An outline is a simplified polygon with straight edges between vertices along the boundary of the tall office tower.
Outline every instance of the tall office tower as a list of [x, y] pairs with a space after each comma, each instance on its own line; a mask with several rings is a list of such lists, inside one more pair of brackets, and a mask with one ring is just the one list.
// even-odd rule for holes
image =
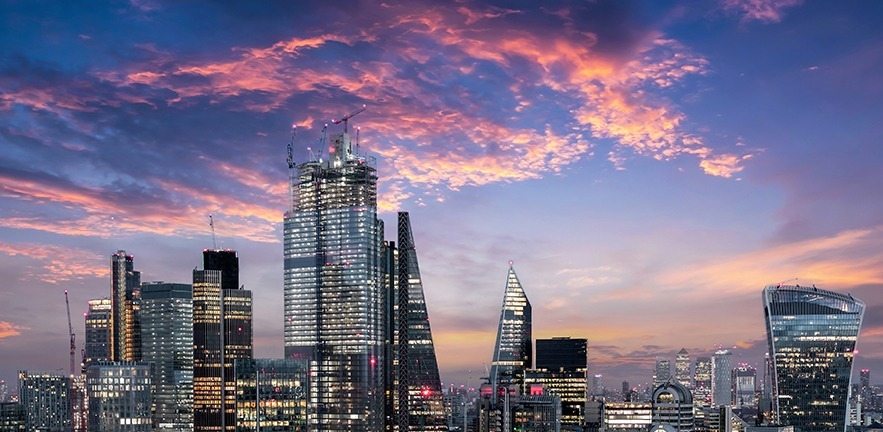
[[9, 401], [9, 395], [8, 386], [5, 380], [0, 379], [0, 403], [4, 403]]
[[863, 302], [851, 296], [810, 287], [778, 285], [764, 288], [763, 297], [767, 335], [775, 376], [773, 388], [773, 409], [779, 423], [792, 425], [804, 432], [844, 431], [846, 426], [847, 401], [851, 380], [853, 357], [865, 308]]
[[666, 359], [657, 359], [654, 372], [654, 386], [657, 387], [671, 380], [671, 370], [670, 361]]
[[311, 383], [311, 422], [318, 431], [378, 430], [382, 428], [384, 408], [384, 341], [385, 293], [380, 286], [381, 223], [377, 217], [376, 160], [355, 153], [349, 135], [345, 132], [332, 137], [327, 160], [314, 160], [297, 165], [289, 158], [291, 173], [291, 207], [284, 217], [284, 340], [286, 357], [310, 358], [315, 375]]
[[603, 378], [602, 374], [595, 374], [593, 378], [591, 390], [591, 394], [593, 399], [601, 400], [604, 396]]
[[111, 298], [112, 306], [111, 325], [112, 329], [111, 350], [111, 360], [118, 361], [137, 361], [141, 360], [140, 299], [140, 272], [134, 270], [133, 255], [127, 255], [124, 250], [120, 250], [111, 256]]
[[764, 358], [764, 365], [762, 387], [762, 395], [764, 399], [771, 400], [773, 375], [774, 375], [772, 368], [772, 361], [770, 357], [769, 353], [765, 353]]
[[28, 431], [43, 430], [54, 432], [68, 431], [72, 428], [71, 415], [71, 405], [70, 394], [71, 378], [61, 373], [48, 373], [24, 371], [19, 371], [19, 402], [24, 409], [26, 417], [26, 427]]
[[398, 339], [397, 343], [399, 372], [397, 376], [400, 388], [407, 388], [407, 399], [400, 398], [398, 402], [401, 410], [404, 401], [408, 412], [408, 422], [411, 430], [446, 430], [440, 378], [423, 288], [409, 216], [408, 212], [398, 212], [398, 219], [398, 295], [396, 303], [398, 307]]
[[204, 250], [204, 263], [223, 262], [228, 265], [210, 270], [193, 270], [193, 419], [195, 431], [235, 430], [235, 383], [233, 362], [238, 359], [251, 359], [253, 350], [252, 339], [252, 292], [236, 286], [229, 288], [222, 285], [224, 280], [238, 281], [238, 276], [232, 277], [226, 273], [238, 271], [238, 261], [235, 250]]
[[524, 392], [529, 393], [532, 385], [542, 385], [549, 393], [558, 395], [561, 400], [561, 424], [564, 429], [580, 430], [584, 420], [584, 411], [587, 398], [587, 340], [582, 338], [557, 337], [550, 339], [536, 339], [536, 370], [525, 371]]
[[493, 388], [501, 384], [519, 381], [523, 375], [523, 371], [532, 367], [532, 320], [531, 305], [510, 261], [506, 286], [490, 372], [489, 380]]
[[623, 381], [622, 384], [622, 401], [625, 402], [630, 402], [631, 400], [631, 389], [630, 385], [628, 381]]
[[711, 384], [712, 396], [712, 402], [714, 406], [728, 405], [732, 403], [732, 394], [731, 353], [729, 350], [722, 349], [715, 351], [712, 360], [712, 380]]
[[692, 389], [692, 384], [691, 363], [689, 354], [684, 347], [677, 354], [675, 362], [675, 379], [681, 384], [688, 389]]
[[757, 406], [756, 390], [757, 370], [753, 367], [744, 363], [740, 363], [737, 367], [732, 369], [732, 377], [731, 379], [733, 387], [731, 392], [733, 396], [732, 404], [738, 407], [752, 407]]
[[302, 359], [255, 359], [235, 361], [236, 413], [236, 431], [252, 431], [273, 432], [277, 431], [304, 432], [308, 430], [307, 393], [309, 386], [309, 361]]
[[865, 403], [869, 403], [870, 401], [871, 390], [870, 385], [870, 371], [867, 369], [862, 369], [860, 372], [860, 394], [862, 399]]
[[192, 430], [193, 426], [193, 304], [192, 287], [188, 284], [155, 282], [142, 284], [142, 361], [153, 363], [153, 397], [154, 403], [153, 428], [157, 430], [182, 431]]
[[710, 357], [697, 357], [694, 370], [694, 381], [693, 396], [694, 404], [701, 406], [707, 406], [711, 405], [712, 399], [712, 362]]
[[111, 360], [113, 354], [111, 349], [112, 345], [112, 301], [106, 298], [104, 299], [88, 300], [88, 310], [85, 315], [85, 350], [83, 362], [85, 367], [92, 363], [99, 361], [107, 361]]
[[151, 413], [152, 399], [151, 364], [142, 362], [97, 362], [87, 367], [86, 376], [86, 384], [88, 391], [88, 431], [120, 431], [147, 432], [151, 431]]
[[[398, 366], [400, 354], [407, 354], [398, 343], [399, 335], [397, 326], [398, 318], [398, 250], [394, 241], [382, 242], [380, 264], [382, 301], [384, 305], [383, 324], [384, 343], [383, 348], [384, 370], [382, 386], [384, 390], [384, 427], [385, 431], [391, 431], [403, 424], [409, 424], [406, 406], [399, 412], [398, 401], [401, 395], [407, 395], [407, 386], [400, 386], [397, 375], [400, 369]], [[383, 224], [381, 220], [379, 231], [383, 232]]]
[[693, 402], [690, 390], [680, 383], [669, 380], [656, 388], [653, 393], [651, 400], [651, 416], [653, 425], [666, 424], [675, 430], [681, 432], [692, 432], [693, 428]]

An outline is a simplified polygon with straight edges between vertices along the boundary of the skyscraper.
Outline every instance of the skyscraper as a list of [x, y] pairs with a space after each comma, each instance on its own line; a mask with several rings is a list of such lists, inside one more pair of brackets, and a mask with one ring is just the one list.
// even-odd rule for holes
[[88, 310], [85, 316], [85, 347], [84, 364], [86, 366], [97, 361], [110, 361], [112, 357], [111, 345], [112, 347], [112, 301], [109, 299], [97, 299], [88, 301]]
[[693, 402], [691, 393], [685, 386], [670, 379], [654, 389], [651, 399], [651, 413], [653, 425], [666, 424], [675, 430], [681, 432], [692, 432], [693, 428]]
[[43, 430], [53, 432], [69, 431], [72, 427], [71, 418], [71, 402], [70, 395], [71, 377], [60, 373], [50, 373], [26, 371], [19, 371], [19, 402], [24, 410], [26, 418], [26, 427], [28, 431]]
[[753, 367], [744, 363], [740, 363], [737, 367], [732, 369], [732, 383], [733, 387], [732, 392], [733, 399], [732, 404], [738, 407], [752, 407], [757, 405], [756, 390], [757, 374], [757, 370]]
[[716, 406], [727, 405], [732, 404], [732, 390], [731, 353], [729, 350], [721, 349], [714, 352], [712, 359], [712, 403]]
[[382, 240], [381, 221], [377, 218], [376, 161], [355, 152], [349, 135], [345, 132], [332, 137], [327, 160], [318, 159], [295, 165], [288, 154], [291, 171], [291, 207], [284, 217], [284, 333], [285, 355], [311, 359], [312, 376], [310, 397], [312, 422], [316, 429], [326, 431], [378, 430], [382, 427], [384, 408], [384, 327], [385, 293], [380, 285], [380, 255]]
[[510, 262], [502, 307], [491, 367], [489, 380], [493, 388], [501, 384], [516, 381], [523, 376], [523, 371], [532, 367], [532, 320], [531, 305], [517, 276]]
[[140, 300], [140, 272], [134, 270], [134, 256], [126, 254], [125, 250], [120, 250], [111, 256], [111, 291], [112, 313], [111, 320], [112, 334], [111, 345], [112, 361], [137, 361], [141, 359]]
[[191, 285], [186, 284], [154, 282], [142, 284], [142, 353], [143, 361], [153, 363], [153, 397], [154, 403], [153, 428], [157, 430], [188, 431], [193, 429], [193, 305]]
[[214, 269], [193, 270], [193, 341], [194, 345], [193, 374], [193, 414], [195, 431], [235, 430], [235, 380], [233, 364], [236, 359], [251, 359], [253, 350], [252, 339], [252, 292], [236, 286], [229, 288], [223, 286], [223, 280], [234, 280], [238, 282], [238, 277], [227, 276], [228, 272], [238, 272], [238, 259], [234, 250], [204, 250], [204, 263], [227, 263]]
[[765, 287], [763, 297], [767, 334], [775, 378], [773, 384], [773, 409], [779, 423], [795, 426], [804, 432], [844, 431], [846, 426], [847, 406], [854, 352], [865, 308], [864, 302], [847, 295], [811, 287], [777, 285]]
[[697, 357], [694, 372], [694, 381], [693, 396], [694, 404], [701, 406], [706, 406], [711, 404], [712, 386], [712, 362], [710, 357]]
[[86, 374], [86, 385], [88, 393], [88, 431], [118, 431], [147, 432], [151, 431], [151, 411], [152, 401], [150, 364], [141, 362], [97, 362], [88, 366]]
[[235, 361], [236, 409], [236, 431], [289, 432], [306, 432], [308, 428], [307, 401], [307, 392], [309, 384], [309, 365], [307, 359], [256, 359]]
[[558, 395], [561, 400], [561, 424], [564, 429], [575, 430], [582, 430], [582, 425], [584, 421], [584, 411], [587, 398], [587, 340], [583, 338], [557, 337], [550, 339], [536, 339], [536, 370], [532, 370], [525, 373], [524, 393], [530, 393], [531, 386], [540, 384], [551, 394]]
[[[398, 340], [396, 344], [400, 351], [406, 350], [407, 355], [398, 357], [398, 363], [401, 372], [397, 374], [400, 386], [404, 385], [407, 389], [406, 405], [410, 430], [447, 430], [437, 361], [434, 348], [425, 298], [409, 216], [408, 212], [398, 212], [398, 288], [399, 297], [396, 303], [404, 314], [398, 314]], [[401, 396], [399, 401], [400, 407], [403, 402]]]
[[688, 389], [692, 389], [691, 363], [689, 354], [685, 348], [682, 348], [677, 354], [675, 362], [675, 377], [678, 382]]
[[670, 361], [666, 359], [657, 359], [654, 372], [654, 386], [657, 387], [671, 380], [671, 370]]

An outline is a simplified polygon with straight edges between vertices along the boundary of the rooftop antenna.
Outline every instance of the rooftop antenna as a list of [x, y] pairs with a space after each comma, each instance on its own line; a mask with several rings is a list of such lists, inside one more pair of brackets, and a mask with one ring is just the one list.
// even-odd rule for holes
[[366, 105], [364, 104], [360, 108], [354, 111], [340, 119], [336, 120], [332, 119], [332, 124], [337, 124], [344, 123], [344, 133], [348, 133], [348, 123], [349, 119], [366, 110]]
[[213, 248], [213, 249], [217, 250], [218, 249], [216, 241], [215, 231], [212, 214], [209, 214], [210, 226], [212, 236]]

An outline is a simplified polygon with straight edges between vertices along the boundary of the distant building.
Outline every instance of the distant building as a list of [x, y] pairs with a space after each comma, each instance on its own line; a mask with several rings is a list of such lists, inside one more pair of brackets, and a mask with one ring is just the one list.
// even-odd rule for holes
[[0, 431], [7, 432], [26, 432], [26, 417], [24, 408], [18, 402], [0, 402]]
[[236, 419], [236, 431], [251, 431], [274, 432], [279, 431], [304, 432], [308, 430], [309, 364], [308, 359], [247, 359], [235, 361], [235, 375], [236, 397], [235, 405]]
[[510, 263], [493, 356], [490, 371], [490, 385], [495, 388], [499, 385], [520, 380], [525, 370], [530, 368], [533, 362], [532, 347], [532, 312], [531, 305], [517, 276], [514, 269]]
[[592, 398], [596, 400], [602, 400], [605, 395], [605, 391], [603, 383], [603, 374], [595, 374], [592, 381], [591, 392]]
[[671, 372], [671, 368], [670, 361], [666, 359], [657, 359], [654, 371], [654, 387], [657, 387], [667, 382], [672, 379]]
[[43, 430], [51, 432], [69, 431], [72, 427], [71, 416], [71, 404], [70, 393], [71, 381], [70, 377], [59, 373], [50, 373], [27, 371], [19, 371], [19, 402], [23, 408], [26, 418], [26, 427], [27, 431]]
[[193, 418], [195, 431], [215, 431], [235, 428], [235, 384], [233, 362], [238, 359], [251, 359], [253, 350], [252, 337], [252, 292], [236, 286], [230, 287], [223, 286], [223, 281], [238, 282], [238, 276], [232, 277], [227, 273], [238, 272], [238, 259], [234, 250], [204, 250], [204, 267], [216, 267], [193, 271], [193, 341], [194, 345], [193, 372]]
[[89, 410], [87, 426], [89, 431], [118, 431], [147, 432], [151, 431], [152, 386], [151, 377], [151, 364], [142, 362], [97, 362], [87, 367], [86, 380]]
[[111, 324], [112, 331], [111, 346], [111, 361], [137, 361], [141, 360], [140, 297], [140, 272], [134, 270], [134, 255], [128, 255], [124, 250], [120, 250], [111, 256], [111, 301], [112, 305]]
[[751, 366], [743, 363], [732, 369], [732, 393], [733, 397], [732, 404], [738, 407], [753, 407], [757, 406], [756, 388], [757, 370]]
[[153, 428], [160, 430], [180, 431], [193, 430], [193, 311], [192, 286], [188, 284], [155, 282], [142, 284], [142, 360], [153, 364], [154, 407]]
[[110, 361], [113, 355], [112, 350], [112, 335], [113, 331], [112, 324], [112, 303], [111, 299], [107, 298], [103, 299], [88, 300], [88, 309], [85, 315], [85, 344], [84, 367], [95, 362], [102, 361]]
[[626, 402], [630, 402], [631, 400], [631, 389], [630, 385], [628, 381], [623, 381], [622, 384], [622, 401]]
[[607, 431], [612, 432], [646, 432], [652, 423], [652, 409], [650, 403], [622, 403], [608, 402], [603, 405], [604, 417], [604, 424]]
[[863, 302], [851, 296], [810, 287], [775, 285], [762, 290], [768, 342], [775, 372], [772, 400], [778, 423], [792, 425], [804, 432], [842, 431], [846, 428], [848, 395], [850, 389], [854, 352], [865, 308]]
[[653, 393], [651, 401], [651, 415], [653, 425], [667, 424], [674, 428], [674, 430], [681, 432], [693, 432], [693, 402], [691, 393], [686, 387], [675, 381], [670, 380], [656, 388]]
[[697, 357], [694, 370], [694, 383], [693, 392], [694, 404], [698, 406], [707, 406], [711, 405], [712, 399], [712, 362], [710, 357]]
[[556, 395], [561, 398], [562, 411], [561, 422], [564, 429], [573, 429], [580, 428], [584, 421], [584, 411], [587, 398], [587, 340], [582, 338], [557, 337], [550, 339], [537, 339], [536, 344], [536, 356], [537, 366], [536, 370], [527, 371], [524, 380], [524, 392], [528, 394], [531, 385], [541, 385], [546, 389], [546, 393]]
[[728, 405], [732, 403], [732, 380], [731, 353], [728, 349], [716, 350], [712, 359], [712, 402], [714, 406]]
[[689, 354], [685, 348], [682, 348], [677, 354], [675, 362], [675, 379], [681, 384], [688, 389], [692, 389], [692, 384], [691, 363]]
[[481, 389], [481, 396], [479, 400], [479, 432], [505, 432], [509, 431], [552, 432], [559, 432], [561, 428], [561, 402], [558, 396], [545, 393], [542, 387], [538, 385], [533, 386], [528, 394], [522, 394], [516, 385], [500, 386], [494, 392], [489, 384], [484, 384]]

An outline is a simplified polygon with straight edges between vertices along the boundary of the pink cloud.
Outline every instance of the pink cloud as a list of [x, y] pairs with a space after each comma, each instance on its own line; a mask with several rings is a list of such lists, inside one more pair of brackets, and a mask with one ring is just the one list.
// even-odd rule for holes
[[[100, 255], [77, 248], [72, 248], [60, 246], [34, 243], [10, 243], [0, 242], [0, 253], [10, 256], [21, 256], [31, 259], [32, 263], [27, 268], [27, 278], [47, 283], [56, 284], [77, 279], [94, 278], [102, 278], [108, 276], [108, 268], [104, 263], [105, 259]], [[2, 323], [0, 323], [0, 338], [3, 332]]]
[[11, 337], [21, 335], [21, 331], [28, 330], [28, 328], [20, 326], [7, 321], [0, 321], [0, 340]]

